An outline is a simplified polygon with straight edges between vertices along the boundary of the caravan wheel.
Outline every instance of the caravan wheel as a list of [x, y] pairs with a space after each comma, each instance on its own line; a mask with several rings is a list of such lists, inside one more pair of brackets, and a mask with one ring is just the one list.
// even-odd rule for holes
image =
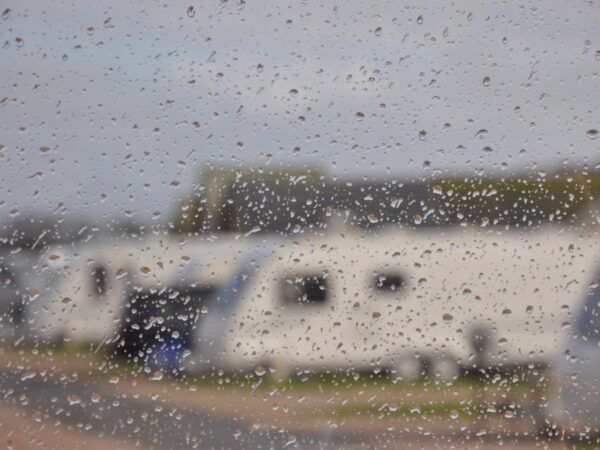
[[391, 371], [393, 375], [402, 379], [403, 380], [412, 381], [417, 379], [424, 375], [425, 370], [425, 366], [422, 360], [414, 356], [408, 356], [401, 358], [397, 359], [391, 366]]
[[430, 362], [429, 373], [431, 377], [445, 381], [452, 381], [456, 379], [460, 374], [460, 368], [458, 362], [454, 358], [447, 356], [443, 356], [436, 358], [432, 358]]

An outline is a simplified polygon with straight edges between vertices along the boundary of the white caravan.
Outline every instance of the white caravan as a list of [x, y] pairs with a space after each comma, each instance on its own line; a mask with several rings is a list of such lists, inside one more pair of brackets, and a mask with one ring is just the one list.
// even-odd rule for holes
[[186, 287], [202, 284], [206, 286], [224, 283], [229, 276], [230, 267], [234, 269], [238, 256], [244, 253], [245, 241], [227, 237], [218, 239], [210, 236], [188, 240], [166, 235], [160, 235], [137, 239], [116, 240], [52, 247], [46, 253], [45, 269], [53, 274], [54, 283], [45, 289], [43, 295], [30, 306], [28, 316], [32, 338], [44, 342], [63, 340], [74, 342], [108, 343], [118, 337], [126, 303], [135, 292], [161, 292], [174, 287]]
[[573, 305], [584, 289], [589, 270], [596, 266], [600, 248], [597, 236], [562, 232], [556, 227], [544, 231], [519, 233], [477, 229], [443, 232], [406, 232], [396, 230], [373, 236], [351, 233], [297, 237], [250, 251], [240, 262], [230, 282], [222, 287], [208, 308], [208, 313], [196, 329], [195, 350], [186, 363], [187, 370], [246, 369], [259, 365], [278, 366], [292, 371], [311, 368], [317, 370], [347, 368], [358, 370], [378, 367], [398, 369], [409, 375], [421, 370], [421, 363], [429, 360], [441, 373], [459, 367], [545, 363], [554, 357], [562, 329], [571, 325]]

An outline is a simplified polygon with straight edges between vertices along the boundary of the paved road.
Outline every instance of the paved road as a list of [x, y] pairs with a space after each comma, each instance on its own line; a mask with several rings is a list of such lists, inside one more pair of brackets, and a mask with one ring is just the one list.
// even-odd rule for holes
[[117, 437], [132, 442], [139, 441], [142, 448], [154, 449], [181, 448], [191, 448], [196, 444], [201, 448], [278, 448], [296, 446], [311, 448], [328, 447], [328, 443], [318, 436], [305, 435], [292, 437], [277, 430], [262, 430], [252, 429], [233, 420], [222, 420], [198, 412], [164, 406], [159, 402], [154, 402], [118, 397], [81, 381], [60, 381], [42, 378], [38, 375], [28, 379], [21, 374], [5, 371], [0, 373], [0, 401], [59, 419], [64, 423], [91, 425], [90, 433]]
[[236, 449], [296, 448], [319, 449], [345, 449], [378, 447], [399, 448], [444, 448], [452, 444], [457, 448], [497, 448], [498, 443], [503, 448], [517, 447], [530, 448], [535, 442], [532, 437], [511, 435], [510, 430], [504, 436], [494, 435], [478, 436], [474, 433], [466, 432], [431, 433], [426, 430], [408, 430], [400, 428], [392, 433], [380, 436], [377, 442], [366, 441], [360, 432], [342, 435], [332, 434], [291, 433], [276, 429], [257, 429], [233, 419], [227, 420], [196, 411], [164, 405], [160, 400], [154, 401], [127, 398], [110, 393], [90, 380], [67, 379], [61, 380], [43, 378], [38, 374], [31, 378], [11, 371], [1, 371], [0, 376], [0, 403], [21, 407], [34, 414], [50, 417], [53, 421], [60, 420], [64, 426], [70, 425], [78, 429], [89, 427], [87, 433], [115, 438], [121, 442], [127, 442], [145, 449], [231, 448]]

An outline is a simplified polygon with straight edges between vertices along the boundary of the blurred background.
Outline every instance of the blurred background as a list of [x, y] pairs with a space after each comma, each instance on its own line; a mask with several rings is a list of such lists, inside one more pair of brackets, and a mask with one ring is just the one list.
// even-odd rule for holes
[[1, 4], [0, 29], [5, 74], [0, 83], [0, 428], [6, 448], [395, 448], [594, 448], [599, 445], [600, 337], [600, 199], [600, 36], [598, 2], [459, 2], [454, 4], [352, 1], [341, 4], [231, 0], [196, 2], [83, 1], [50, 3], [32, 0]]

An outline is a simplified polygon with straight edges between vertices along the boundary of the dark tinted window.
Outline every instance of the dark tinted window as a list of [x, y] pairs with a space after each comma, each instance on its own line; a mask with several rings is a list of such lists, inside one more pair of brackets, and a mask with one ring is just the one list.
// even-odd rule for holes
[[96, 266], [92, 271], [93, 293], [97, 295], [102, 295], [106, 293], [107, 285], [107, 272], [105, 267], [101, 266]]
[[405, 286], [405, 281], [403, 277], [399, 274], [395, 273], [388, 273], [384, 274], [377, 274], [375, 278], [375, 288], [380, 291], [395, 291], [400, 289]]
[[324, 303], [328, 298], [328, 290], [327, 281], [324, 276], [316, 275], [305, 275], [288, 278], [284, 281], [284, 302], [288, 304], [317, 304]]

